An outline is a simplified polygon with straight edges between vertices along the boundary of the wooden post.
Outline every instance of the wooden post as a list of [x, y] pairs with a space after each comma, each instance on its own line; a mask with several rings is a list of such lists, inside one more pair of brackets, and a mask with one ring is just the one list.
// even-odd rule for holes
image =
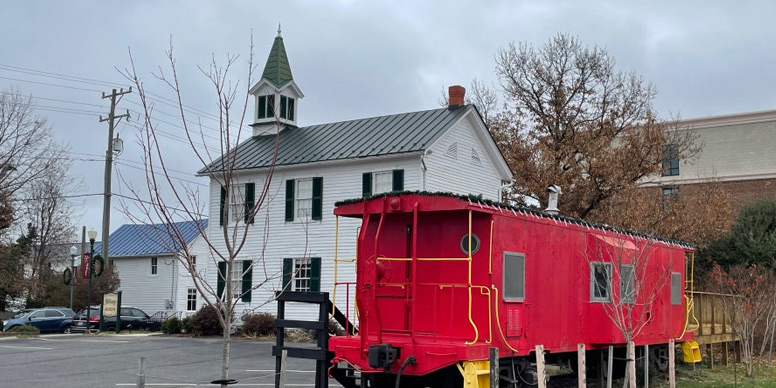
[[577, 370], [578, 376], [578, 388], [586, 388], [586, 361], [585, 344], [578, 344], [578, 348], [577, 352], [578, 360]]
[[598, 355], [599, 355], [598, 366], [598, 386], [599, 388], [603, 388], [604, 386], [604, 378], [605, 374], [604, 369], [605, 364], [604, 355], [603, 351], [597, 351]]
[[537, 373], [538, 383], [538, 388], [546, 388], [546, 376], [544, 358], [544, 350], [543, 345], [536, 345], [536, 352], [535, 350], [536, 358]]
[[626, 351], [628, 378], [630, 388], [636, 388], [636, 365], [635, 348], [635, 344], [631, 339], [626, 345]]
[[145, 357], [141, 357], [139, 363], [139, 371], [137, 379], [137, 387], [140, 388], [145, 388], [145, 378], [144, 367]]
[[675, 352], [676, 352], [674, 339], [670, 339], [668, 347], [669, 377], [669, 388], [676, 388], [675, 375]]
[[723, 343], [723, 348], [722, 361], [725, 366], [729, 366], [729, 341], [728, 343], [727, 341]]
[[608, 348], [608, 353], [607, 374], [607, 388], [612, 388], [613, 364], [613, 346], [610, 345]]
[[649, 345], [645, 345], [644, 348], [644, 388], [649, 388]]
[[714, 356], [713, 343], [709, 343], [708, 346], [708, 363], [709, 369], [713, 369], [714, 365]]
[[287, 353], [288, 353], [287, 349], [283, 349], [281, 353], [281, 368], [279, 384], [279, 388], [285, 388], [286, 386], [287, 370]]
[[489, 371], [490, 375], [490, 388], [498, 388], [500, 383], [499, 378], [499, 350], [496, 346], [490, 349], [489, 356], [489, 361], [490, 367]]

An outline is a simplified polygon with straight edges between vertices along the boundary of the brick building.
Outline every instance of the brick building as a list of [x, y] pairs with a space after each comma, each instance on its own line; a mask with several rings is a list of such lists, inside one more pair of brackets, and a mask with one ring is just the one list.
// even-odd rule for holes
[[699, 118], [685, 120], [680, 123], [680, 130], [694, 131], [703, 147], [701, 152], [694, 161], [680, 160], [670, 145], [665, 147], [664, 174], [643, 185], [661, 188], [664, 196], [676, 195], [681, 192], [681, 187], [685, 185], [696, 185], [717, 182], [730, 194], [734, 205], [738, 208], [764, 198], [776, 199], [776, 110], [765, 111]]

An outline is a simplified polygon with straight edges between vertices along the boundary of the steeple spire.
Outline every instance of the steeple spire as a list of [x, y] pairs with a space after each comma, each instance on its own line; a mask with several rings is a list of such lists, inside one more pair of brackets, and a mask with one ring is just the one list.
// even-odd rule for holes
[[[281, 27], [279, 22], [276, 36], [272, 46], [261, 78], [248, 92], [255, 97], [256, 105], [256, 111], [253, 122], [253, 136], [273, 135], [288, 128], [297, 127], [299, 102], [304, 96], [298, 85], [294, 81], [284, 45]], [[279, 129], [277, 123], [281, 124]]]
[[263, 72], [262, 77], [277, 87], [281, 87], [293, 79], [289, 63], [281, 34], [281, 27], [279, 22], [278, 29], [278, 34], [275, 39], [269, 55]]

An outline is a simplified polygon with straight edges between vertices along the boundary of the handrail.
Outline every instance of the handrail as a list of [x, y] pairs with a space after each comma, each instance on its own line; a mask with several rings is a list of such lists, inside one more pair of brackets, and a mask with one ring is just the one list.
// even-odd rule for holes
[[468, 312], [468, 319], [470, 323], [474, 329], [475, 333], [475, 337], [473, 341], [469, 342], [465, 342], [465, 344], [469, 345], [477, 343], [479, 336], [479, 330], [477, 326], [473, 320], [472, 313], [472, 303], [473, 299], [472, 292], [472, 226], [472, 211], [473, 210], [469, 209], [468, 216], [468, 232], [467, 236], [468, 242]]
[[499, 332], [503, 343], [514, 353], [518, 353], [518, 350], [512, 347], [508, 342], [508, 341], [504, 335], [501, 326], [501, 322], [499, 314], [499, 306], [498, 289], [495, 285], [491, 284], [491, 287], [495, 293], [495, 298], [494, 302], [496, 306], [495, 311], [496, 309], [496, 319]]

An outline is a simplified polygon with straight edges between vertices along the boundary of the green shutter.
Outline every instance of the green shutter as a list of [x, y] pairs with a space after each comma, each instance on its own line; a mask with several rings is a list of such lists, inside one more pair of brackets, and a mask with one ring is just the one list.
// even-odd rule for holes
[[322, 203], [323, 181], [323, 177], [314, 177], [312, 183], [312, 214], [311, 216], [312, 220], [322, 220]]
[[283, 258], [282, 281], [283, 279], [282, 287], [283, 291], [291, 291], [292, 289], [291, 285], [292, 275], [294, 269], [293, 262], [293, 258]]
[[245, 206], [244, 222], [247, 224], [253, 224], [255, 219], [251, 215], [255, 202], [255, 183], [245, 183], [245, 203], [244, 208]]
[[243, 263], [242, 291], [243, 293], [242, 302], [251, 302], [252, 286], [252, 260], [244, 260]]
[[219, 221], [219, 226], [222, 226], [225, 218], [225, 208], [226, 194], [226, 190], [224, 186], [221, 186], [220, 197]]
[[222, 261], [217, 263], [218, 268], [217, 287], [217, 296], [219, 300], [223, 300], [223, 295], [225, 286], [226, 270], [226, 262]]
[[362, 178], [362, 196], [365, 197], [371, 196], [372, 192], [372, 173], [368, 172], [369, 173], [363, 173]]
[[321, 272], [321, 257], [311, 257], [311, 264], [310, 287], [310, 291], [316, 292], [320, 292]]
[[285, 221], [290, 222], [294, 221], [294, 180], [286, 180], [286, 192]]
[[402, 169], [396, 169], [398, 170], [393, 170], [392, 189], [394, 191], [403, 191], [404, 189], [404, 170]]

